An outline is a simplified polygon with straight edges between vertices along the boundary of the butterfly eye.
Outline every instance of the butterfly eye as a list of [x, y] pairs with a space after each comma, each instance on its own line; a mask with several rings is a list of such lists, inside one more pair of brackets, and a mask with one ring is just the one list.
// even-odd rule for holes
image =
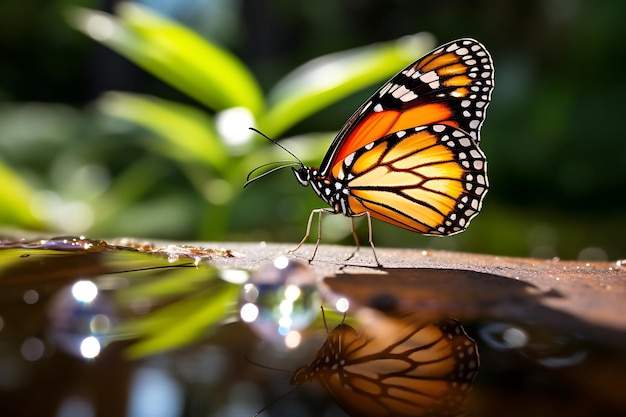
[[311, 170], [305, 167], [295, 168], [296, 167], [292, 168], [292, 169], [296, 178], [300, 184], [304, 186], [308, 186], [310, 184], [311, 176]]

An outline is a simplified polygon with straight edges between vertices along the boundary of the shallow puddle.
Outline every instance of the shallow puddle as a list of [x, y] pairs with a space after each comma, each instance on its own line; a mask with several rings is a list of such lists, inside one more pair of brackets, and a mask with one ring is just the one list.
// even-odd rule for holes
[[[405, 269], [390, 272], [391, 278], [382, 283], [365, 274], [321, 282], [309, 265], [282, 256], [258, 266], [253, 273], [241, 269], [213, 267], [215, 261], [241, 256], [233, 251], [192, 246], [157, 246], [120, 241], [114, 244], [78, 237], [0, 242], [0, 415], [15, 416], [250, 416], [259, 411], [268, 416], [330, 416], [357, 415], [457, 416], [466, 411], [468, 416], [626, 416], [626, 337], [622, 331], [603, 328], [550, 309], [537, 300], [559, 294], [529, 296], [528, 285], [522, 282], [501, 284], [498, 276], [469, 275], [475, 294], [464, 290], [445, 297], [427, 292], [430, 285], [420, 287], [411, 281], [416, 272], [463, 289], [469, 276], [455, 277], [455, 270], [433, 271]], [[410, 284], [405, 289], [394, 278]]]

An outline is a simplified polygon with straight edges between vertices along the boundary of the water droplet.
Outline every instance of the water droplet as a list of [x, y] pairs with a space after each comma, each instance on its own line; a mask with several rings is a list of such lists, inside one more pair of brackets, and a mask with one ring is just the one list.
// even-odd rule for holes
[[37, 338], [33, 337], [27, 339], [22, 343], [21, 348], [21, 353], [24, 359], [28, 361], [36, 361], [40, 359], [43, 355], [45, 351], [45, 347], [43, 342]]
[[485, 343], [495, 350], [503, 351], [510, 350], [544, 367], [554, 368], [573, 366], [583, 362], [587, 357], [587, 352], [576, 338], [534, 327], [523, 328], [508, 323], [496, 322], [485, 325], [480, 331], [481, 337]]
[[271, 264], [265, 266], [253, 273], [248, 283], [244, 284], [240, 298], [240, 315], [243, 321], [248, 322], [254, 331], [265, 340], [278, 344], [282, 344], [292, 348], [299, 344], [299, 333], [294, 333], [307, 327], [316, 317], [320, 306], [315, 279], [309, 267], [299, 262], [280, 256]]
[[37, 291], [33, 290], [26, 290], [23, 296], [23, 299], [26, 304], [35, 304], [39, 299], [39, 295]]
[[88, 280], [81, 280], [72, 285], [66, 287], [55, 294], [49, 303], [47, 313], [49, 325], [48, 330], [50, 336], [60, 349], [75, 356], [91, 359], [99, 355], [102, 348], [112, 339], [111, 330], [113, 324], [117, 319], [117, 313], [114, 304], [103, 292], [99, 291], [95, 283]]
[[528, 344], [528, 334], [522, 329], [509, 324], [496, 322], [485, 325], [481, 330], [481, 335], [484, 341], [492, 348], [496, 350], [500, 350], [517, 349], [522, 348]]

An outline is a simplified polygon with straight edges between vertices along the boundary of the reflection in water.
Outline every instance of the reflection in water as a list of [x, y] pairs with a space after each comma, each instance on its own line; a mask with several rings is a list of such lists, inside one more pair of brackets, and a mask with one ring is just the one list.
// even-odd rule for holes
[[99, 292], [96, 284], [88, 280], [81, 280], [60, 290], [53, 296], [48, 305], [49, 335], [59, 348], [72, 355], [89, 359], [94, 358], [99, 355], [103, 345], [109, 341], [112, 323], [117, 320], [117, 309], [111, 300], [104, 294]]
[[63, 400], [57, 412], [56, 417], [75, 417], [79, 416], [84, 417], [95, 417], [95, 411], [92, 403], [86, 398], [79, 396], [71, 396]]
[[587, 351], [575, 338], [552, 332], [542, 332], [540, 328], [530, 328], [526, 330], [516, 325], [500, 322], [494, 322], [483, 326], [480, 332], [481, 338], [492, 348], [499, 351], [512, 351], [537, 363], [548, 368], [555, 368], [570, 367], [581, 363], [589, 356]]
[[41, 359], [45, 351], [45, 346], [41, 339], [34, 337], [32, 337], [27, 339], [22, 343], [20, 351], [23, 358], [28, 361], [32, 362]]
[[292, 377], [291, 384], [301, 384], [308, 381], [316, 380], [331, 394], [341, 408], [350, 416], [376, 417], [381, 416], [459, 416], [465, 412], [470, 388], [479, 367], [479, 357], [476, 344], [465, 332], [460, 323], [450, 318], [428, 323], [415, 314], [390, 317], [364, 308], [358, 315], [363, 325], [359, 332], [343, 322], [329, 333], [326, 341], [311, 364], [298, 369]]
[[[267, 414], [274, 416], [343, 416], [321, 386], [334, 393], [342, 407], [352, 415], [380, 415], [374, 406], [361, 410], [383, 396], [410, 395], [416, 386], [421, 393], [397, 408], [429, 400], [441, 416], [452, 413], [437, 398], [467, 396], [475, 365], [466, 362], [478, 358], [472, 343], [453, 320], [427, 324], [424, 319], [442, 311], [460, 319], [470, 334], [480, 334], [481, 374], [471, 394], [471, 416], [544, 417], [626, 416], [625, 378], [626, 372], [626, 333], [551, 308], [527, 282], [458, 270], [412, 269], [385, 271], [388, 276], [342, 273], [323, 283], [323, 303], [308, 286], [315, 284], [307, 267], [282, 260], [260, 271], [248, 282], [249, 272], [238, 269], [217, 271], [206, 262], [195, 263], [200, 253], [207, 261], [216, 256], [232, 257], [231, 252], [187, 247], [160, 250], [148, 245], [123, 247], [83, 238], [62, 238], [12, 243], [0, 240], [0, 415], [49, 417], [94, 416], [134, 416], [155, 411], [155, 406], [173, 416], [249, 416], [286, 391], [285, 377], [273, 371], [264, 374], [246, 358], [293, 373], [299, 364], [310, 363], [321, 343], [311, 343], [310, 335], [329, 336], [317, 362], [333, 344], [342, 348], [343, 366], [329, 355], [329, 362], [303, 368], [295, 379], [318, 380], [295, 395], [280, 400]], [[299, 316], [315, 318], [322, 303], [340, 311], [328, 315], [329, 323], [338, 324], [348, 304], [349, 296], [351, 316], [329, 335], [323, 332], [321, 319], [301, 334], [293, 328]], [[260, 340], [236, 317], [242, 315], [242, 305], [256, 306], [256, 325], [274, 313], [271, 338], [278, 346]], [[417, 346], [410, 356], [429, 356], [438, 345], [440, 356], [428, 364], [397, 360], [412, 342]], [[364, 303], [384, 311], [415, 311], [420, 315], [388, 317], [354, 309]], [[422, 375], [389, 390], [379, 388], [418, 371], [430, 376], [433, 381], [425, 381]], [[620, 261], [606, 266], [621, 280], [626, 262]], [[284, 338], [278, 331], [282, 316], [292, 320], [290, 330]], [[570, 302], [555, 292], [547, 292], [548, 301]], [[416, 339], [440, 336], [434, 346]], [[71, 356], [61, 342], [70, 339]], [[412, 415], [425, 415], [425, 410], [411, 410]], [[346, 391], [346, 382], [354, 385], [353, 392]], [[226, 260], [225, 265], [238, 268], [238, 264]], [[463, 411], [463, 401], [459, 399], [458, 415]], [[602, 287], [608, 298], [615, 292]], [[301, 348], [287, 351], [284, 344]], [[245, 283], [249, 293], [240, 293]], [[239, 308], [233, 306], [239, 296]]]
[[31, 289], [24, 292], [24, 294], [23, 299], [26, 304], [35, 304], [39, 299], [39, 295], [37, 291]]
[[240, 316], [242, 320], [250, 324], [251, 328], [265, 340], [278, 344], [282, 344], [290, 348], [295, 348], [300, 344], [301, 338], [299, 331], [310, 325], [317, 315], [317, 308], [319, 304], [315, 279], [309, 267], [297, 261], [292, 260], [284, 256], [278, 256], [273, 263], [262, 268], [252, 274], [250, 281], [243, 286], [240, 298]]
[[179, 416], [183, 401], [183, 389], [173, 376], [161, 369], [146, 367], [142, 367], [135, 372], [132, 379], [130, 388], [131, 392], [127, 415], [135, 417], [175, 417]]

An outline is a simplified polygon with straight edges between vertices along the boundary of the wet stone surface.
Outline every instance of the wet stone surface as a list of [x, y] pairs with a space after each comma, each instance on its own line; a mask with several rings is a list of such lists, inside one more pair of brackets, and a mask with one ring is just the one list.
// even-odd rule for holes
[[[622, 314], [626, 294], [626, 268], [621, 261], [595, 263], [515, 258], [415, 249], [376, 249], [382, 267], [378, 268], [368, 247], [347, 262], [354, 248], [347, 246], [320, 246], [314, 263], [307, 263], [315, 248], [307, 244], [294, 254], [285, 253], [294, 246], [251, 243], [195, 243], [149, 242], [124, 239], [103, 241], [79, 237], [45, 239], [0, 241], [0, 415], [55, 416], [78, 400], [88, 415], [128, 415], [132, 407], [147, 407], [155, 397], [140, 397], [151, 381], [165, 380], [182, 397], [168, 404], [186, 415], [251, 415], [285, 393], [291, 375], [302, 365], [314, 363], [321, 346], [330, 344], [333, 328], [356, 329], [345, 333], [373, 351], [384, 350], [386, 342], [402, 347], [409, 339], [397, 338], [404, 330], [420, 337], [447, 333], [446, 326], [433, 325], [442, 318], [457, 323], [475, 343], [481, 362], [473, 386], [468, 416], [626, 416], [626, 353], [626, 315]], [[273, 406], [270, 415], [341, 415], [331, 398], [308, 387]], [[278, 376], [266, 366], [288, 370], [287, 376]], [[321, 305], [327, 310], [323, 321], [319, 314]], [[455, 361], [461, 364], [467, 355], [457, 355]], [[404, 322], [398, 317], [409, 314], [410, 320]], [[376, 326], [386, 334], [372, 333]]]
[[[352, 248], [343, 246], [321, 246], [311, 266], [318, 277], [330, 290], [346, 295], [354, 302], [362, 306], [377, 306], [378, 302], [390, 303], [397, 308], [437, 313], [443, 312], [463, 318], [518, 316], [528, 319], [535, 318], [543, 322], [555, 321], [555, 325], [562, 326], [571, 318], [573, 327], [582, 323], [598, 327], [599, 334], [605, 331], [626, 332], [626, 317], [622, 309], [626, 294], [626, 261], [600, 262], [585, 262], [520, 258], [415, 249], [396, 249], [376, 248], [384, 268], [376, 268], [369, 248], [362, 248], [358, 257], [348, 262], [343, 261], [352, 253]], [[216, 247], [226, 247], [244, 256], [215, 260], [216, 265], [240, 267], [250, 269], [269, 261], [293, 247], [288, 245], [220, 244]], [[306, 262], [314, 247], [309, 245], [296, 252], [295, 257]]]

